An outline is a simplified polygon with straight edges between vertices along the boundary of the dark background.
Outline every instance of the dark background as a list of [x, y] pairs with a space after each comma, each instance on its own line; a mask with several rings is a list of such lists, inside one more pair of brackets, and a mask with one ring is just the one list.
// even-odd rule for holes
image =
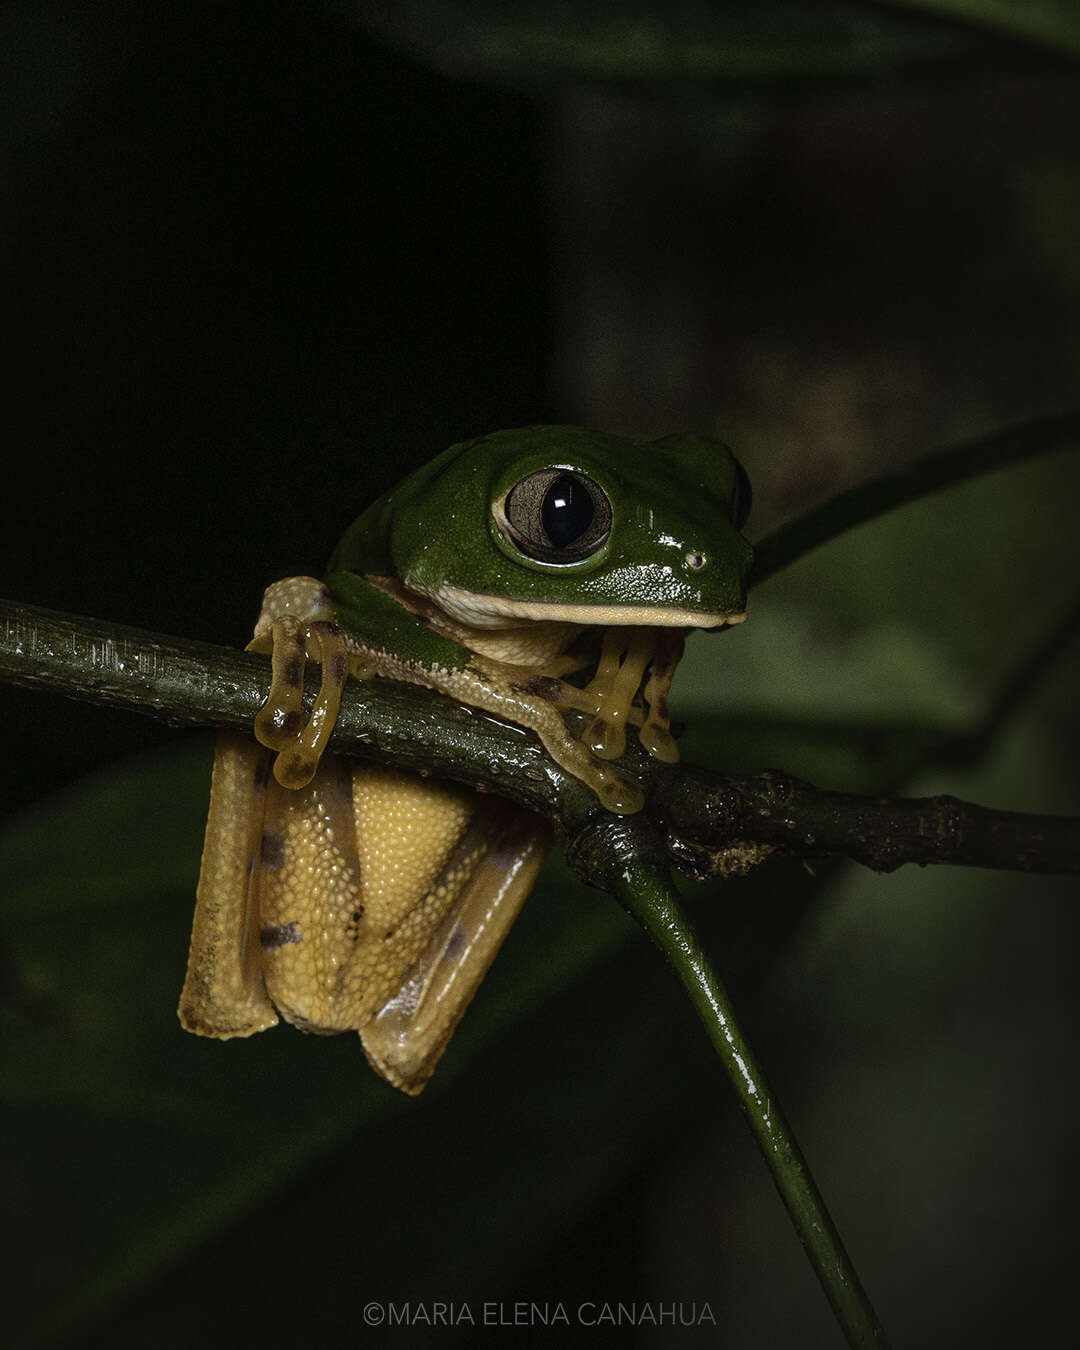
[[[19, 115], [10, 124], [7, 436], [17, 488], [3, 541], [5, 590], [17, 598], [226, 643], [249, 630], [262, 588], [279, 573], [317, 571], [360, 506], [445, 445], [486, 428], [544, 419], [551, 338], [537, 111], [523, 97], [440, 79], [370, 41], [353, 22], [321, 7], [295, 4], [139, 6], [13, 6], [6, 90]], [[162, 735], [149, 725], [56, 707], [56, 738], [36, 786], [48, 784], [69, 755], [75, 770]]]
[[[2, 593], [12, 598], [226, 644], [244, 641], [268, 580], [320, 568], [342, 530], [373, 496], [449, 443], [496, 427], [568, 419], [643, 438], [684, 427], [716, 432], [736, 446], [756, 485], [753, 537], [844, 485], [921, 451], [1074, 401], [1080, 330], [1078, 104], [1068, 45], [861, 6], [817, 43], [781, 5], [773, 30], [745, 14], [713, 57], [620, 47], [617, 8], [604, 60], [560, 10], [548, 47], [523, 32], [486, 45], [483, 5], [442, 25], [438, 7], [22, 2], [0, 16], [5, 165]], [[832, 1345], [838, 1337], [698, 1031], [667, 974], [618, 913], [556, 869], [531, 902], [431, 1087], [411, 1103], [376, 1082], [347, 1038], [314, 1042], [285, 1031], [221, 1048], [180, 1036], [175, 1025], [210, 741], [79, 704], [3, 689], [6, 906], [0, 1007], [5, 1089], [3, 1205], [22, 1241], [5, 1311], [32, 1344], [282, 1345], [455, 1339], [447, 1330], [368, 1331], [367, 1302], [521, 1300], [709, 1304], [720, 1329], [617, 1332], [621, 1343]], [[1064, 1188], [1073, 883], [942, 870], [884, 878], [779, 864], [699, 900], [698, 909], [896, 1344], [1008, 1343], [1055, 1327], [1071, 1245]], [[740, 650], [689, 658], [680, 696], [702, 727], [690, 755], [750, 770], [777, 763], [833, 787], [949, 791], [1015, 810], [1078, 810], [1075, 654], [1047, 673], [979, 765], [943, 768], [918, 750], [933, 731], [969, 724], [1016, 659], [1059, 620], [1075, 593], [1077, 473], [1060, 456], [882, 522], [760, 592]], [[691, 37], [709, 6], [684, 8]]]

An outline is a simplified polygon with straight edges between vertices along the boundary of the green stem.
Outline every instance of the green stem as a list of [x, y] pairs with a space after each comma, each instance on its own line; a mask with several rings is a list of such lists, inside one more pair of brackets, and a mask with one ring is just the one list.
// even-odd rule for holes
[[886, 1346], [887, 1340], [797, 1143], [736, 1018], [728, 995], [685, 915], [665, 870], [631, 860], [610, 879], [615, 895], [664, 952], [679, 977], [727, 1071], [741, 1107], [801, 1241], [850, 1347]]
[[755, 560], [749, 584], [755, 585], [814, 549], [851, 528], [933, 492], [1006, 465], [1056, 451], [1080, 448], [1080, 411], [1042, 417], [992, 434], [915, 458], [901, 468], [879, 476], [838, 495], [769, 534], [755, 546]]

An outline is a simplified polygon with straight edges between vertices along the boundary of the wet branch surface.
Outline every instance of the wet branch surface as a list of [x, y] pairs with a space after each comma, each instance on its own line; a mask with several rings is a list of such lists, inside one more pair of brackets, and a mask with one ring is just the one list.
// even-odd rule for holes
[[[1080, 819], [999, 811], [947, 796], [919, 799], [869, 796], [826, 790], [774, 770], [748, 776], [725, 775], [694, 764], [661, 765], [632, 744], [619, 767], [642, 781], [650, 802], [646, 810], [676, 866], [695, 876], [742, 874], [773, 853], [844, 856], [880, 872], [907, 864], [951, 864], [1052, 873], [1080, 873]], [[174, 725], [249, 728], [270, 684], [268, 658], [0, 601], [0, 678], [15, 684], [149, 715]], [[568, 844], [598, 832], [587, 827], [609, 817], [586, 788], [554, 764], [531, 734], [420, 688], [378, 680], [364, 684], [350, 682], [330, 748], [339, 753], [376, 759], [504, 796], [551, 818]], [[584, 875], [606, 870], [576, 846], [570, 853]]]

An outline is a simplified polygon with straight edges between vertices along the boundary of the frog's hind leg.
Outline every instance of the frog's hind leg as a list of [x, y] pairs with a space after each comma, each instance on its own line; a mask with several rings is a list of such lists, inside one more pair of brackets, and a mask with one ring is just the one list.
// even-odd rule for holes
[[283, 1018], [305, 1031], [327, 1034], [357, 1030], [373, 1067], [396, 1087], [413, 1094], [421, 1090], [528, 894], [553, 837], [546, 821], [509, 803], [487, 799], [467, 789], [398, 770], [358, 764], [329, 753], [309, 785], [295, 792], [269, 783], [260, 862], [259, 925], [266, 990]]
[[552, 843], [552, 830], [545, 820], [507, 802], [491, 801], [482, 806], [482, 820], [473, 823], [486, 835], [486, 846], [457, 897], [402, 980], [401, 986], [360, 1032], [364, 1049], [372, 1066], [393, 1085], [411, 1095], [421, 1092], [534, 884], [541, 865]]
[[187, 971], [178, 1012], [182, 1026], [192, 1033], [222, 1039], [249, 1035], [275, 1025], [278, 1020], [264, 986], [259, 943], [259, 862], [270, 761], [269, 753], [246, 737], [227, 730], [219, 734], [214, 762], [210, 807], [197, 891]]

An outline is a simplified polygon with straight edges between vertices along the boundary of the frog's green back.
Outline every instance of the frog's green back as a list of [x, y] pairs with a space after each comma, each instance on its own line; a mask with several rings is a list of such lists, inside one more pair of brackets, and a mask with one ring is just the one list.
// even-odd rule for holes
[[465, 442], [454, 445], [423, 465], [370, 505], [355, 519], [338, 542], [327, 566], [327, 572], [349, 570], [368, 575], [389, 576], [395, 575], [390, 549], [396, 504], [403, 499], [418, 498], [423, 499], [427, 485], [443, 474], [443, 466], [456, 460], [473, 442]]

